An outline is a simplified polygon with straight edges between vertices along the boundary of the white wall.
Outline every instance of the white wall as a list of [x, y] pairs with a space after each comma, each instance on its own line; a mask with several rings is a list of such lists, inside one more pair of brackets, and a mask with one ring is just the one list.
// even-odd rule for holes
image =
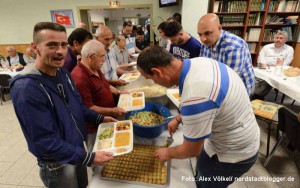
[[[32, 40], [32, 31], [34, 26], [37, 22], [44, 21], [51, 21], [50, 10], [68, 9], [72, 9], [76, 25], [78, 22], [79, 17], [77, 14], [77, 7], [90, 7], [92, 6], [96, 8], [100, 6], [108, 6], [109, 0], [0, 0], [0, 21], [1, 25], [0, 34], [0, 44], [29, 44]], [[121, 5], [144, 5], [148, 4], [153, 5], [153, 17], [154, 19], [159, 16], [165, 19], [171, 16], [176, 12], [181, 12], [181, 4], [176, 6], [164, 8], [159, 8], [158, 0], [120, 0]], [[68, 28], [67, 31], [69, 34], [75, 28]]]
[[199, 40], [199, 37], [197, 33], [197, 25], [200, 18], [201, 17], [206, 14], [207, 14], [207, 12], [209, 4], [209, 0], [184, 0], [182, 6], [182, 25], [185, 31], [189, 33], [197, 39]]

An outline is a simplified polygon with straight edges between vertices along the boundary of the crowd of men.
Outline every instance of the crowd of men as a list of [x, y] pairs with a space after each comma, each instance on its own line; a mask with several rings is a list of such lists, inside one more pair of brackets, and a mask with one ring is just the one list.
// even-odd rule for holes
[[[75, 29], [68, 37], [65, 28], [60, 25], [48, 22], [37, 23], [34, 28], [33, 42], [28, 52], [28, 57], [16, 52], [13, 48], [8, 48], [9, 55], [6, 60], [10, 66], [16, 63], [20, 63], [26, 67], [20, 74], [13, 78], [11, 85], [11, 95], [14, 107], [30, 151], [37, 157], [43, 183], [48, 187], [87, 187], [86, 166], [97, 165], [103, 165], [113, 159], [112, 152], [92, 152], [92, 148], [96, 135], [97, 126], [102, 122], [116, 121], [127, 112], [116, 106], [119, 95], [128, 92], [118, 90], [117, 86], [129, 84], [117, 77], [122, 74], [133, 71], [128, 65], [134, 58], [133, 53], [141, 53], [137, 59], [137, 66], [142, 75], [165, 87], [179, 86], [181, 100], [181, 113], [168, 124], [169, 131], [172, 135], [177, 129], [180, 123], [184, 124], [183, 130], [184, 142], [180, 145], [175, 147], [159, 149], [154, 155], [164, 161], [174, 158], [182, 159], [192, 157], [198, 157], [197, 168], [197, 178], [219, 176], [232, 179], [228, 181], [196, 181], [197, 187], [226, 187], [243, 174], [249, 170], [256, 161], [259, 147], [260, 133], [250, 102], [250, 97], [255, 89], [255, 79], [251, 56], [246, 42], [234, 34], [223, 30], [217, 15], [210, 13], [201, 17], [197, 26], [199, 41], [182, 28], [181, 19], [170, 18], [158, 26], [160, 37], [164, 40], [164, 44], [150, 46], [142, 30], [137, 30], [136, 35], [132, 33], [133, 26], [131, 22], [124, 21], [122, 33], [115, 35], [108, 26], [99, 26], [93, 36], [85, 27]], [[290, 53], [291, 49], [284, 44], [287, 38], [286, 32], [279, 32], [275, 39], [275, 44], [263, 48], [259, 60], [259, 64], [267, 64], [264, 57], [272, 55], [284, 55], [288, 65], [292, 59]]]

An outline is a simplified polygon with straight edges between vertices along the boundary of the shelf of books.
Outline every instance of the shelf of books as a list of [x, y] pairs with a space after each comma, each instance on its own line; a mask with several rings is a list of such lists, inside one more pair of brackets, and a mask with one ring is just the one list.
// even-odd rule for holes
[[273, 42], [275, 35], [279, 29], [288, 32], [288, 40], [287, 44], [295, 47], [300, 30], [299, 31], [300, 19], [300, 0], [212, 0], [210, 6], [210, 12], [216, 13], [219, 17], [223, 29], [239, 36], [247, 42], [252, 58], [255, 67], [260, 49], [265, 45]]

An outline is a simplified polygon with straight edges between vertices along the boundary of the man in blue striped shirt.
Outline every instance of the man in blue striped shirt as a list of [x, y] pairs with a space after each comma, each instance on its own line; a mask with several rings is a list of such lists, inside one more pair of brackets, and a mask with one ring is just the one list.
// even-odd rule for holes
[[[181, 115], [179, 115], [168, 124], [169, 131], [172, 135], [182, 121], [184, 140], [182, 144], [171, 148], [162, 148], [156, 151], [155, 155], [163, 161], [170, 160], [173, 158], [181, 159], [193, 157], [198, 157], [198, 161], [196, 169], [197, 173], [197, 187], [226, 187], [234, 181], [238, 177], [249, 170], [256, 160], [260, 142], [260, 131], [254, 115], [250, 101], [244, 85], [239, 76], [231, 69], [222, 63], [210, 58], [200, 57], [189, 59], [180, 60], [175, 58], [162, 47], [154, 46], [143, 50], [137, 60], [137, 65], [142, 75], [165, 87], [170, 87], [178, 84], [181, 98]], [[212, 181], [200, 181], [204, 179], [209, 179]], [[219, 177], [220, 179], [214, 180]]]
[[198, 25], [198, 32], [201, 42], [204, 44], [200, 51], [200, 57], [208, 57], [214, 59], [223, 63], [227, 65], [235, 71], [240, 77], [244, 83], [246, 87], [249, 96], [253, 92], [255, 83], [255, 77], [252, 62], [251, 56], [249, 51], [248, 46], [244, 40], [237, 36], [229, 32], [223, 30], [219, 20], [218, 16], [212, 13], [209, 13], [200, 18]]

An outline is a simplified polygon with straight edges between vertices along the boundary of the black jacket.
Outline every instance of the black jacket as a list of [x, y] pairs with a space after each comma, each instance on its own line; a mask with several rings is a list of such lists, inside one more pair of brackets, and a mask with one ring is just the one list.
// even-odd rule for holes
[[[26, 63], [23, 57], [24, 54], [22, 53], [17, 52], [17, 54], [19, 57], [19, 61], [21, 65], [26, 66]], [[8, 56], [7, 59], [9, 63], [9, 66], [11, 66], [10, 60], [10, 56]]]

